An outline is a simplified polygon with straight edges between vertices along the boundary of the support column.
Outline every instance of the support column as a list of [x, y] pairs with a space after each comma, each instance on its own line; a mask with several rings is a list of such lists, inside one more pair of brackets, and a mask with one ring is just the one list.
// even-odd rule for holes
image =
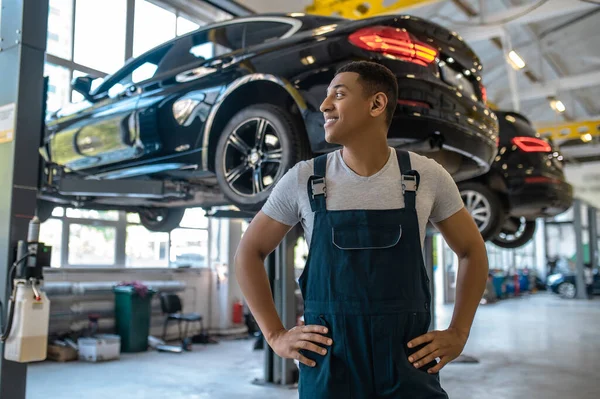
[[[0, 71], [2, 71], [2, 84], [0, 84], [0, 172], [0, 240], [0, 298], [6, 308], [7, 302], [6, 282], [10, 266], [14, 260], [13, 251], [19, 239], [26, 239], [29, 221], [35, 213], [39, 170], [39, 148], [43, 126], [44, 98], [44, 88], [43, 69], [46, 44], [48, 9], [48, 0], [1, 1], [0, 18]], [[4, 348], [2, 344], [0, 364], [0, 398], [25, 399], [27, 365], [4, 360]]]
[[582, 202], [577, 198], [573, 203], [574, 225], [576, 244], [576, 281], [577, 299], [586, 299], [586, 288], [584, 276], [584, 249], [583, 245], [582, 222], [581, 208]]
[[598, 228], [597, 209], [588, 205], [588, 219], [589, 237], [589, 241], [590, 261], [593, 268], [600, 266], [600, 261], [598, 253]]
[[[285, 328], [290, 329], [296, 325], [296, 303], [295, 292], [296, 288], [294, 266], [294, 249], [301, 232], [301, 226], [297, 224], [285, 237], [273, 253], [268, 256], [266, 263], [267, 272], [271, 285], [275, 306]], [[278, 385], [290, 385], [296, 382], [294, 377], [297, 367], [292, 359], [283, 359], [276, 355], [265, 342], [264, 380], [254, 382]]]

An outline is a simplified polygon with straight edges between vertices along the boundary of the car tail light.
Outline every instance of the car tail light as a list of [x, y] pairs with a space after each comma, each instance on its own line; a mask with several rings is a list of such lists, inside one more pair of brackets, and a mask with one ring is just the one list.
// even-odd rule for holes
[[421, 101], [406, 100], [400, 99], [401, 100], [397, 100], [398, 105], [408, 106], [413, 107], [417, 107], [430, 109], [431, 107], [429, 104]]
[[552, 151], [551, 147], [549, 143], [542, 139], [537, 138], [533, 137], [514, 137], [511, 142], [521, 150], [525, 152], [550, 152]]
[[384, 53], [419, 65], [426, 66], [434, 62], [438, 54], [437, 50], [430, 46], [417, 40], [404, 29], [382, 26], [375, 26], [361, 29], [349, 36], [349, 39], [352, 44], [366, 50]]
[[487, 91], [485, 87], [482, 83], [480, 83], [480, 87], [482, 102], [485, 103], [487, 102]]
[[555, 184], [559, 184], [563, 182], [559, 179], [546, 177], [544, 176], [532, 176], [530, 177], [526, 177], [525, 179], [525, 183], [542, 183]]

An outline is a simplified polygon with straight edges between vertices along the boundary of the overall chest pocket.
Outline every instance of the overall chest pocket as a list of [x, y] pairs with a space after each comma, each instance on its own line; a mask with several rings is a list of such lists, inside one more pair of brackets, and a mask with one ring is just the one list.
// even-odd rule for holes
[[392, 226], [373, 226], [357, 225], [359, 226], [337, 227], [332, 228], [332, 244], [339, 249], [348, 251], [357, 250], [380, 249], [392, 248], [398, 244], [402, 236], [402, 225]]

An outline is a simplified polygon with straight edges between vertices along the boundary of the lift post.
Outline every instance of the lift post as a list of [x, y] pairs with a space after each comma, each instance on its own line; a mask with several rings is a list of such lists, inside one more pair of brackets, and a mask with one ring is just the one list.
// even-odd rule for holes
[[[276, 308], [285, 328], [290, 329], [296, 325], [296, 299], [295, 295], [296, 285], [295, 281], [294, 252], [297, 241], [301, 234], [301, 229], [298, 224], [290, 231], [272, 254], [266, 260], [266, 267]], [[259, 383], [287, 386], [295, 384], [297, 367], [292, 359], [283, 359], [276, 355], [269, 346], [265, 344], [264, 380]]]
[[[36, 208], [39, 173], [39, 148], [43, 127], [44, 99], [44, 82], [43, 73], [46, 44], [48, 11], [49, 4], [48, 0], [2, 1], [0, 12], [0, 71], [2, 71], [2, 84], [0, 84], [0, 171], [0, 243], [0, 298], [6, 307], [8, 295], [6, 290], [9, 267], [14, 261], [14, 252], [18, 240], [27, 238], [28, 222], [33, 218]], [[2, 345], [0, 361], [0, 398], [25, 399], [27, 366], [23, 364], [4, 360], [4, 345]]]

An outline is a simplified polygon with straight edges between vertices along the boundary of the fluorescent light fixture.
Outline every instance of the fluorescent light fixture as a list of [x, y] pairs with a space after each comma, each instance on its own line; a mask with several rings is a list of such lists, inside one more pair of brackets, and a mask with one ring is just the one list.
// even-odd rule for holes
[[525, 61], [513, 50], [508, 53], [508, 58], [511, 65], [515, 70], [523, 69], [526, 65]]
[[560, 113], [564, 112], [566, 109], [565, 105], [559, 100], [554, 99], [550, 101], [550, 105], [552, 109]]
[[587, 143], [588, 141], [589, 143], [592, 139], [592, 135], [590, 133], [586, 133], [582, 135], [581, 136], [581, 140]]

